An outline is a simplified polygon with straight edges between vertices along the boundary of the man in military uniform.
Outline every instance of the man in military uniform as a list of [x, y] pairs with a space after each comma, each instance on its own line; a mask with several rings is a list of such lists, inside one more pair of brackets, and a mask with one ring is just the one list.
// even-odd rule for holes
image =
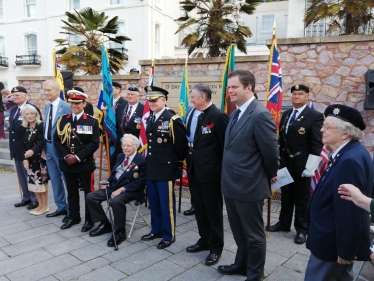
[[120, 83], [116, 82], [112, 82], [113, 92], [113, 105], [115, 109], [116, 110], [119, 105], [122, 104], [127, 104], [127, 102], [124, 98], [120, 96], [122, 89], [122, 85]]
[[[56, 130], [54, 137], [55, 147], [59, 157], [60, 169], [64, 172], [68, 195], [69, 213], [69, 217], [60, 229], [66, 229], [76, 224], [79, 224], [81, 220], [79, 202], [79, 182], [84, 191], [85, 195], [94, 190], [94, 177], [95, 163], [93, 154], [99, 147], [99, 129], [97, 120], [83, 111], [86, 104], [85, 100], [88, 95], [75, 90], [70, 90], [68, 93], [68, 99], [72, 113], [61, 116], [57, 122]], [[85, 222], [82, 228], [82, 232], [88, 232], [93, 226], [93, 225], [87, 204], [85, 204]]]
[[146, 132], [148, 144], [147, 165], [147, 186], [148, 198], [151, 211], [151, 232], [141, 238], [144, 241], [152, 240], [158, 238], [164, 238], [156, 245], [159, 250], [170, 246], [175, 240], [175, 230], [176, 216], [174, 186], [175, 179], [180, 176], [180, 162], [184, 160], [187, 153], [187, 147], [186, 131], [182, 121], [177, 115], [173, 115], [165, 106], [167, 98], [168, 92], [161, 88], [153, 86], [146, 88], [147, 94], [147, 99], [150, 105], [151, 113], [147, 121], [147, 125]]
[[281, 162], [280, 168], [286, 167], [290, 173], [294, 181], [293, 183], [281, 187], [282, 194], [281, 201], [281, 210], [278, 222], [270, 227], [270, 232], [285, 231], [290, 231], [293, 213], [295, 206], [295, 216], [294, 225], [297, 233], [294, 242], [298, 244], [305, 244], [308, 227], [308, 213], [307, 209], [310, 197], [311, 178], [320, 161], [319, 157], [323, 146], [321, 129], [323, 121], [323, 115], [307, 106], [307, 102], [309, 97], [309, 87], [300, 84], [291, 87], [293, 109], [288, 110], [284, 112], [281, 118], [279, 135], [280, 153]]

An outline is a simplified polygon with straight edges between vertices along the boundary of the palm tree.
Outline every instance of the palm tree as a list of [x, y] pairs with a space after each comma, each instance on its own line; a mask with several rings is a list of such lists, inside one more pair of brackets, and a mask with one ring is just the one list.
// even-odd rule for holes
[[[118, 29], [117, 16], [110, 19], [106, 16], [104, 12], [100, 13], [90, 8], [85, 8], [78, 12], [75, 9], [75, 13], [66, 12], [65, 14], [68, 18], [68, 21], [62, 20], [65, 25], [61, 27], [64, 31], [60, 33], [69, 35], [77, 40], [74, 45], [69, 43], [70, 39], [55, 39], [54, 41], [58, 43], [57, 47], [63, 47], [55, 52], [63, 56], [60, 57], [60, 63], [65, 65], [66, 69], [74, 72], [81, 69], [85, 74], [92, 75], [98, 75], [101, 71], [101, 52], [100, 45], [104, 42], [113, 42], [121, 44], [125, 41], [132, 40], [125, 36], [116, 36]], [[122, 64], [126, 57], [124, 53], [120, 52], [113, 48], [107, 49], [111, 73], [116, 74], [121, 69], [123, 69]]]
[[374, 18], [374, 0], [311, 0], [312, 4], [308, 9], [305, 16], [304, 21], [307, 26], [318, 21], [326, 19], [329, 20], [327, 32], [330, 34], [346, 35], [355, 34], [367, 34], [373, 32]]
[[[233, 0], [186, 0], [180, 2], [182, 11], [186, 13], [176, 20], [180, 25], [179, 29], [174, 33], [178, 33], [186, 29], [192, 29], [192, 32], [186, 35], [181, 42], [182, 45], [189, 47], [188, 52], [189, 56], [197, 47], [207, 51], [206, 56], [212, 57], [225, 56], [228, 48], [232, 42], [236, 42], [238, 49], [246, 54], [246, 37], [251, 37], [252, 33], [248, 27], [239, 24], [239, 17], [242, 13], [250, 15], [255, 11], [257, 5], [263, 2], [263, 0], [243, 0], [242, 3], [233, 4]], [[195, 13], [197, 16], [193, 18], [192, 13]]]

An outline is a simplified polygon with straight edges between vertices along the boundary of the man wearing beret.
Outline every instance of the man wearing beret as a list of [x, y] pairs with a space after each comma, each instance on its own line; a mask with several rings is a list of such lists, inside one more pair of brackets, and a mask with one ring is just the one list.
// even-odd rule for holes
[[30, 210], [38, 207], [38, 202], [34, 193], [28, 190], [28, 178], [27, 172], [23, 164], [24, 156], [22, 139], [24, 128], [21, 126], [22, 122], [22, 110], [25, 104], [30, 104], [35, 107], [41, 117], [40, 110], [36, 106], [32, 104], [27, 101], [27, 91], [24, 87], [19, 86], [12, 88], [11, 93], [14, 99], [14, 103], [17, 105], [11, 110], [9, 120], [10, 124], [9, 129], [9, 141], [10, 155], [11, 159], [14, 159], [18, 178], [22, 191], [22, 198], [21, 202], [15, 204], [15, 207], [22, 207], [28, 205], [28, 209]]
[[284, 112], [281, 117], [279, 134], [280, 154], [281, 161], [280, 165], [280, 169], [286, 167], [290, 173], [294, 181], [293, 183], [281, 187], [281, 210], [278, 222], [270, 227], [271, 232], [283, 231], [290, 232], [294, 208], [295, 212], [294, 226], [297, 234], [293, 241], [298, 244], [305, 243], [308, 230], [308, 221], [307, 208], [309, 203], [310, 195], [311, 179], [321, 159], [320, 155], [323, 146], [322, 141], [322, 134], [320, 130], [323, 122], [323, 115], [307, 106], [307, 102], [309, 97], [309, 87], [301, 85], [296, 85], [291, 88], [293, 108]]
[[127, 102], [124, 98], [120, 96], [122, 89], [122, 85], [120, 83], [116, 82], [112, 82], [113, 92], [113, 105], [116, 111], [118, 105], [123, 104], [127, 104]]
[[[94, 178], [95, 162], [93, 154], [99, 147], [99, 132], [98, 121], [93, 117], [84, 112], [85, 102], [87, 95], [76, 90], [70, 90], [68, 93], [68, 100], [72, 112], [59, 118], [56, 125], [56, 131], [54, 135], [54, 142], [59, 158], [59, 167], [64, 173], [68, 195], [69, 213], [69, 217], [61, 227], [61, 229], [67, 229], [81, 221], [79, 201], [79, 185], [83, 188], [85, 196], [90, 192], [94, 191]], [[85, 222], [82, 228], [82, 232], [88, 232], [93, 226], [93, 224], [87, 204], [85, 204]]]
[[175, 230], [176, 216], [174, 187], [175, 179], [180, 176], [180, 162], [185, 159], [187, 152], [187, 147], [186, 131], [184, 125], [179, 116], [173, 114], [165, 108], [168, 92], [161, 88], [154, 86], [150, 86], [146, 88], [148, 101], [150, 105], [151, 113], [147, 121], [146, 133], [148, 142], [147, 163], [147, 190], [149, 203], [151, 211], [151, 232], [141, 238], [144, 242], [158, 238], [164, 238], [156, 245], [159, 250], [170, 246], [175, 240]]

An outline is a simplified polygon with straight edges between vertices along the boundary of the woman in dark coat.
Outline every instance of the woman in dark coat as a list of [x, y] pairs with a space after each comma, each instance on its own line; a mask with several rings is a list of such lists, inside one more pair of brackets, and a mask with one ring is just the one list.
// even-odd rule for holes
[[26, 104], [22, 111], [23, 122], [22, 125], [24, 127], [23, 144], [25, 155], [24, 165], [26, 170], [28, 171], [28, 187], [30, 191], [34, 192], [39, 203], [38, 207], [30, 212], [30, 214], [37, 215], [41, 215], [49, 211], [48, 204], [48, 195], [47, 191], [48, 187], [48, 176], [46, 168], [46, 160], [42, 158], [42, 153], [44, 145], [43, 126], [43, 122], [40, 121], [40, 116], [34, 106]]

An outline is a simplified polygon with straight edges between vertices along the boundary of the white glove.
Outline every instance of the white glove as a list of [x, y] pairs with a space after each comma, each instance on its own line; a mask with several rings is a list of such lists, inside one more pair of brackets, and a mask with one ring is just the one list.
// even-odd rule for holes
[[318, 166], [322, 159], [322, 157], [310, 154], [308, 157], [308, 158], [305, 169], [302, 174], [302, 177], [313, 177]]

